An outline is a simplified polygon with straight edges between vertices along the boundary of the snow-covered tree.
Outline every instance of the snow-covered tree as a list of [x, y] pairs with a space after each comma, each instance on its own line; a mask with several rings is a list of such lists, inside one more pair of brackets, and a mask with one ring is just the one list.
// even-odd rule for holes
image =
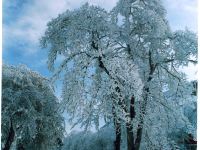
[[[85, 4], [79, 9], [72, 11], [67, 11], [53, 20], [48, 24], [48, 28], [41, 42], [43, 46], [50, 46], [49, 59], [49, 68], [53, 71], [54, 62], [59, 54], [64, 55], [65, 59], [55, 73], [55, 79], [63, 71], [65, 75], [64, 81], [63, 98], [68, 112], [72, 118], [76, 120], [75, 124], [80, 123], [87, 128], [94, 123], [98, 127], [100, 117], [113, 118], [115, 123], [117, 136], [120, 134], [121, 119], [124, 124], [129, 123], [130, 125], [129, 114], [130, 100], [133, 94], [139, 95], [139, 90], [142, 85], [137, 74], [137, 67], [133, 63], [126, 59], [127, 58], [126, 54], [119, 55], [115, 52], [120, 48], [115, 46], [117, 42], [112, 40], [110, 30], [112, 26], [108, 13], [104, 10], [98, 7], [92, 6]], [[116, 139], [117, 148], [119, 147], [120, 141], [120, 135]]]
[[152, 110], [155, 106], [151, 108], [147, 106], [158, 101], [157, 106], [161, 103], [165, 102], [166, 99], [164, 98], [162, 93], [166, 90], [170, 89], [171, 94], [177, 95], [176, 91], [184, 85], [185, 80], [184, 75], [177, 69], [181, 66], [187, 65], [189, 62], [196, 63], [197, 55], [197, 38], [195, 34], [187, 30], [185, 31], [181, 31], [171, 32], [167, 21], [165, 16], [166, 12], [160, 0], [154, 0], [150, 1], [146, 0], [120, 0], [117, 5], [112, 11], [113, 21], [118, 31], [115, 35], [116, 39], [124, 48], [120, 51], [123, 53], [127, 53], [132, 60], [135, 65], [137, 65], [139, 71], [140, 77], [144, 85], [143, 87], [142, 98], [140, 101], [140, 120], [138, 126], [135, 142], [134, 144], [136, 149], [139, 149], [143, 133], [143, 126], [145, 123], [145, 116], [148, 115], [147, 111]]
[[53, 90], [48, 80], [37, 73], [32, 71], [25, 66], [21, 66], [15, 67], [13, 66], [3, 65], [2, 84], [2, 142], [1, 146], [3, 150], [16, 149], [31, 149], [36, 150], [53, 149], [57, 149], [61, 146], [64, 130], [63, 118], [59, 110], [59, 104], [57, 99], [54, 95]]
[[[160, 0], [120, 0], [110, 13], [99, 7], [86, 4], [80, 8], [72, 11], [67, 11], [48, 23], [48, 27], [44, 36], [41, 41], [42, 45], [50, 49], [48, 60], [49, 67], [55, 74], [54, 79], [57, 79], [60, 75], [64, 74], [63, 94], [63, 101], [72, 120], [75, 120], [75, 124], [82, 124], [86, 129], [90, 126], [94, 124], [98, 127], [100, 117], [105, 117], [107, 121], [111, 118], [115, 125], [116, 134], [115, 149], [120, 149], [121, 135], [121, 126], [125, 127], [127, 132], [127, 150], [139, 149], [141, 143], [153, 143], [146, 138], [155, 134], [148, 129], [157, 129], [158, 136], [165, 137], [165, 144], [159, 148], [168, 149], [171, 143], [167, 138], [167, 132], [159, 132], [164, 126], [166, 131], [172, 126], [166, 126], [170, 120], [169, 115], [178, 117], [180, 120], [184, 118], [182, 110], [178, 111], [180, 106], [177, 97], [180, 93], [176, 91], [182, 91], [182, 100], [187, 98], [186, 80], [184, 74], [178, 71], [179, 67], [184, 66], [191, 62], [196, 64], [197, 46], [197, 38], [195, 34], [187, 30], [172, 32], [165, 17], [166, 12]], [[56, 70], [54, 68], [56, 59], [60, 55], [64, 56], [64, 60]], [[159, 144], [155, 137], [153, 145], [158, 146]], [[175, 97], [175, 100], [169, 100], [171, 96]], [[173, 103], [178, 103], [175, 108]], [[163, 93], [169, 93], [168, 97]], [[160, 118], [165, 117], [164, 121]], [[161, 116], [159, 110], [162, 110]], [[150, 120], [154, 117], [154, 121]], [[177, 111], [177, 115], [174, 115]]]

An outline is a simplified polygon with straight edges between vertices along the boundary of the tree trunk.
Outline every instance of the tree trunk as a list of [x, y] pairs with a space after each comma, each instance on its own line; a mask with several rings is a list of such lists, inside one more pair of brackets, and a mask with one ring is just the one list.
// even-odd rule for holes
[[142, 137], [142, 130], [143, 132], [142, 127], [140, 127], [139, 129], [138, 127], [137, 133], [137, 137], [135, 143], [135, 150], [139, 150]]
[[5, 148], [4, 146], [3, 150], [10, 150], [10, 148], [14, 140], [15, 132], [13, 128], [12, 121], [11, 122], [11, 126], [10, 127], [8, 136], [6, 141]]
[[[139, 122], [136, 136], [135, 145], [135, 150], [139, 150], [142, 137], [143, 128], [144, 120], [144, 113], [145, 109], [141, 109], [144, 111], [140, 112], [141, 113], [140, 117], [140, 121]], [[144, 107], [142, 108], [146, 107], [145, 103], [142, 107]]]
[[131, 124], [127, 124], [127, 128], [126, 126], [127, 132], [127, 150], [134, 150], [134, 138], [132, 129], [132, 125]]
[[135, 101], [134, 98], [134, 94], [131, 98], [130, 105], [130, 117], [129, 115], [130, 119], [130, 123], [129, 121], [126, 125], [127, 135], [127, 149], [130, 150], [134, 150], [134, 146], [135, 148], [134, 143], [134, 136], [133, 132], [132, 121], [135, 117], [135, 110], [134, 105]]
[[[112, 108], [113, 117], [115, 128], [116, 138], [114, 142], [114, 144], [115, 150], [120, 150], [121, 140], [121, 122], [119, 117], [118, 119], [118, 117], [115, 111], [116, 111], [115, 108], [114, 104]], [[103, 69], [108, 76], [113, 80], [115, 80], [111, 75], [109, 71], [105, 66], [102, 60], [102, 57], [99, 56], [98, 60], [99, 62], [99, 67]], [[121, 92], [119, 87], [117, 86], [115, 89], [117, 93], [119, 93], [121, 96]], [[94, 42], [93, 44], [92, 42], [92, 47], [97, 50], [98, 50], [98, 46], [95, 46]], [[118, 105], [121, 106], [122, 104], [122, 103], [119, 99]], [[117, 81], [114, 82], [117, 84]], [[113, 97], [114, 99], [116, 98], [114, 97]]]
[[135, 150], [139, 150], [140, 148], [141, 141], [142, 137], [143, 127], [144, 121], [144, 117], [146, 114], [147, 99], [148, 97], [149, 92], [149, 88], [148, 87], [144, 87], [144, 95], [143, 102], [141, 102], [140, 115], [140, 120], [138, 126], [136, 138], [135, 143]]
[[115, 150], [120, 150], [121, 140], [121, 126], [119, 122], [118, 121], [115, 125], [116, 130], [115, 128], [116, 136], [116, 138], [114, 143], [115, 145]]
[[25, 150], [25, 148], [24, 148], [22, 143], [20, 141], [17, 145], [17, 150]]
[[117, 116], [115, 110], [115, 108], [114, 105], [112, 109], [113, 113], [113, 117], [115, 129], [115, 133], [116, 137], [114, 142], [114, 146], [115, 150], [120, 150], [121, 138], [121, 124], [120, 120]]

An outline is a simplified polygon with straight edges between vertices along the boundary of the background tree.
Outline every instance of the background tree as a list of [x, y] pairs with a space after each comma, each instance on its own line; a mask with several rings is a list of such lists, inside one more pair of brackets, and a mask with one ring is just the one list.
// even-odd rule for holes
[[83, 150], [91, 150], [95, 148], [97, 150], [110, 150], [114, 149], [113, 141], [115, 140], [115, 136], [114, 129], [113, 125], [108, 125], [110, 126], [105, 126], [101, 128], [98, 132], [89, 132], [91, 131], [83, 132], [73, 132], [68, 135], [67, 136], [64, 141], [64, 143], [63, 150], [67, 150], [65, 149], [72, 150], [80, 149]]
[[2, 144], [2, 150], [10, 150], [11, 146], [17, 149], [33, 149], [37, 150], [52, 149], [57, 149], [61, 146], [59, 141], [62, 141], [64, 130], [64, 125], [63, 118], [59, 110], [59, 104], [57, 98], [54, 96], [52, 88], [50, 85], [48, 80], [41, 76], [37, 73], [30, 70], [24, 66], [15, 67], [13, 66], [3, 65], [2, 86]]

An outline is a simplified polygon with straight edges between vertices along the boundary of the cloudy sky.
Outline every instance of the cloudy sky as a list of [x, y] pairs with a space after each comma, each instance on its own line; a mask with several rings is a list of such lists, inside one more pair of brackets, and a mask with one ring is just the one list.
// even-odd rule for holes
[[[48, 77], [50, 74], [47, 69], [46, 60], [47, 62], [47, 51], [39, 47], [39, 39], [43, 34], [45, 30], [47, 22], [51, 20], [51, 18], [55, 18], [58, 14], [63, 12], [67, 9], [73, 9], [79, 7], [87, 1], [92, 4], [99, 5], [104, 8], [108, 10], [112, 9], [113, 6], [115, 6], [117, 0], [13, 0], [3, 0], [3, 63], [11, 64], [15, 65], [20, 64], [26, 64], [30, 68], [41, 73], [43, 75]], [[163, 3], [166, 8], [168, 13], [167, 17], [171, 26], [173, 30], [181, 29], [185, 29], [187, 27], [197, 33], [197, 0], [163, 0]], [[192, 67], [190, 70], [194, 70]]]

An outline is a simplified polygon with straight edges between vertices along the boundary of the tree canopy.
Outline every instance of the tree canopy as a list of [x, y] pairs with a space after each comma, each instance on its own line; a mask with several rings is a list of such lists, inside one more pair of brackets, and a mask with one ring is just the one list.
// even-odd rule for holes
[[2, 86], [2, 146], [3, 150], [8, 150], [11, 146], [17, 149], [33, 149], [37, 150], [52, 149], [57, 149], [61, 146], [59, 142], [62, 142], [64, 131], [64, 122], [62, 115], [59, 110], [59, 104], [57, 99], [54, 94], [52, 87], [47, 79], [43, 77], [37, 73], [32, 71], [24, 66], [20, 66], [16, 67], [7, 65], [3, 65]]
[[[49, 69], [54, 72], [53, 80], [61, 77], [64, 73], [63, 82], [63, 92], [62, 96], [63, 102], [67, 111], [71, 117], [70, 121], [75, 124], [81, 124], [86, 129], [94, 123], [98, 129], [100, 118], [104, 117], [106, 121], [114, 122], [116, 133], [115, 148], [120, 150], [121, 132], [123, 127], [126, 128], [128, 150], [139, 149], [142, 142], [144, 149], [147, 142], [146, 147], [160, 146], [161, 149], [168, 149], [175, 142], [168, 139], [168, 131], [173, 125], [166, 126], [172, 119], [181, 121], [184, 117], [182, 110], [182, 101], [189, 98], [190, 92], [186, 85], [187, 85], [185, 74], [179, 71], [179, 67], [184, 66], [191, 62], [196, 64], [197, 60], [197, 36], [189, 30], [172, 32], [166, 18], [166, 12], [160, 0], [119, 0], [116, 6], [109, 12], [97, 6], [91, 6], [87, 3], [79, 8], [72, 11], [68, 10], [48, 23], [46, 32], [41, 41], [41, 45], [49, 49], [48, 61]], [[164, 141], [164, 145], [159, 144], [155, 138], [153, 143], [147, 137], [156, 132], [158, 137]], [[56, 58], [61, 55], [64, 56], [64, 60], [59, 67], [54, 68]], [[187, 120], [182, 123], [188, 127], [189, 123]], [[161, 132], [163, 126], [165, 130]], [[150, 129], [154, 129], [152, 133]]]

